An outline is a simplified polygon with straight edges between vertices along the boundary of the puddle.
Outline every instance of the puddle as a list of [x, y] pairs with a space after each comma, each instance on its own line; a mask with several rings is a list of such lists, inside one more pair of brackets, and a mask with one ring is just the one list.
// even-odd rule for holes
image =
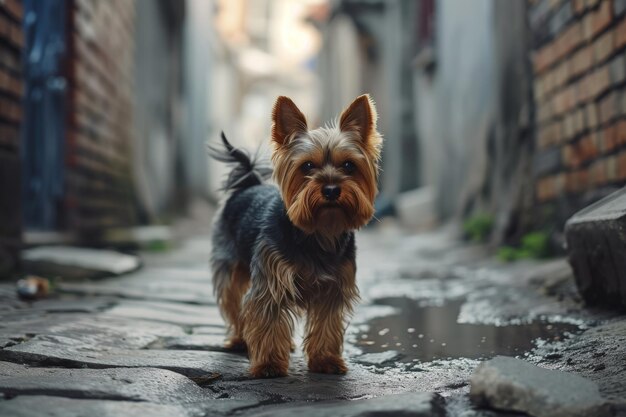
[[529, 351], [536, 346], [535, 342], [539, 339], [546, 341], [557, 341], [566, 338], [571, 334], [581, 330], [578, 326], [571, 324], [536, 321], [529, 324], [501, 326], [456, 323], [463, 301], [450, 302], [443, 306], [420, 306], [413, 300], [406, 298], [385, 298], [376, 302], [395, 307], [402, 313], [372, 319], [368, 322], [369, 330], [357, 334], [356, 345], [366, 353], [374, 353], [394, 350], [403, 354], [401, 362], [421, 361], [425, 362], [438, 359], [465, 358], [473, 359], [488, 358], [498, 355], [517, 356]]

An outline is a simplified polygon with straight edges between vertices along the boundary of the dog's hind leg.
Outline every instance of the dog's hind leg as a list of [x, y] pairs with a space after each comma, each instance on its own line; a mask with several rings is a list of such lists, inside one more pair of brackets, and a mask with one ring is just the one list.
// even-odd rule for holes
[[220, 295], [219, 300], [220, 311], [229, 325], [229, 339], [224, 346], [228, 349], [242, 351], [246, 351], [246, 345], [242, 337], [243, 325], [242, 327], [241, 309], [243, 297], [250, 287], [250, 275], [249, 268], [238, 261], [231, 269], [230, 276]]

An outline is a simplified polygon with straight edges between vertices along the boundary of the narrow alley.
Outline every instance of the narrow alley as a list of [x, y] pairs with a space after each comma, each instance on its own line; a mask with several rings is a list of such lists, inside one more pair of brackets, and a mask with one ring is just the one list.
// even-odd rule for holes
[[[0, 401], [0, 414], [14, 417], [135, 414], [157, 416], [282, 415], [357, 415], [364, 410], [379, 410], [381, 415], [450, 416], [496, 416], [509, 414], [481, 409], [470, 401], [469, 390], [480, 383], [471, 377], [480, 362], [499, 355], [520, 357], [544, 368], [567, 371], [595, 382], [605, 400], [623, 407], [626, 390], [624, 371], [626, 319], [610, 313], [582, 308], [568, 264], [562, 259], [505, 264], [489, 255], [484, 246], [459, 242], [449, 228], [421, 234], [406, 234], [392, 222], [384, 222], [358, 234], [358, 280], [362, 299], [347, 330], [345, 352], [350, 370], [344, 377], [308, 373], [300, 348], [292, 354], [290, 377], [268, 380], [250, 379], [247, 356], [223, 350], [225, 328], [214, 301], [208, 264], [210, 241], [207, 235], [187, 236], [176, 249], [164, 252], [143, 252], [143, 268], [120, 276], [82, 282], [60, 279], [51, 298], [28, 303], [15, 299], [13, 285], [3, 284], [0, 318], [0, 389], [6, 401]], [[571, 405], [585, 411], [576, 415], [602, 415], [597, 400], [582, 386], [573, 396], [589, 403]]]

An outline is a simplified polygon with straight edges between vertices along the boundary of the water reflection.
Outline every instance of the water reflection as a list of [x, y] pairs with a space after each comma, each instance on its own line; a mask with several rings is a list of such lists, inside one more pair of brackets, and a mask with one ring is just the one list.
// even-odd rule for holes
[[358, 335], [356, 344], [366, 353], [382, 352], [389, 350], [395, 350], [403, 354], [402, 361], [427, 361], [450, 358], [487, 358], [497, 355], [517, 356], [533, 349], [536, 339], [549, 340], [559, 340], [580, 330], [576, 325], [571, 324], [536, 321], [529, 324], [502, 326], [467, 324], [457, 324], [457, 318], [463, 301], [451, 302], [443, 306], [421, 306], [411, 299], [405, 298], [385, 298], [376, 302], [397, 307], [401, 313], [371, 320], [369, 330]]

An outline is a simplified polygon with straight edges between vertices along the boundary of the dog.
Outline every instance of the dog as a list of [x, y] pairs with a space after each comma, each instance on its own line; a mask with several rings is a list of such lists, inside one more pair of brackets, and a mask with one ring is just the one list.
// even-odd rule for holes
[[[273, 167], [264, 166], [243, 150], [233, 147], [222, 133], [222, 147], [212, 147], [212, 157], [233, 166], [223, 186], [227, 196], [216, 215], [212, 230], [211, 266], [215, 293], [221, 313], [230, 328], [226, 347], [234, 350], [247, 350], [250, 361], [250, 373], [255, 379], [287, 376], [295, 320], [306, 314], [304, 348], [310, 372], [342, 375], [348, 371], [342, 355], [345, 326], [359, 296], [355, 278], [356, 262], [355, 231], [366, 224], [373, 218], [382, 140], [377, 130], [377, 111], [369, 95], [362, 95], [355, 99], [341, 114], [338, 121], [310, 131], [305, 117], [291, 99], [283, 96], [277, 98], [272, 113], [271, 143], [273, 147], [271, 159]], [[274, 184], [266, 183], [272, 175]]]

